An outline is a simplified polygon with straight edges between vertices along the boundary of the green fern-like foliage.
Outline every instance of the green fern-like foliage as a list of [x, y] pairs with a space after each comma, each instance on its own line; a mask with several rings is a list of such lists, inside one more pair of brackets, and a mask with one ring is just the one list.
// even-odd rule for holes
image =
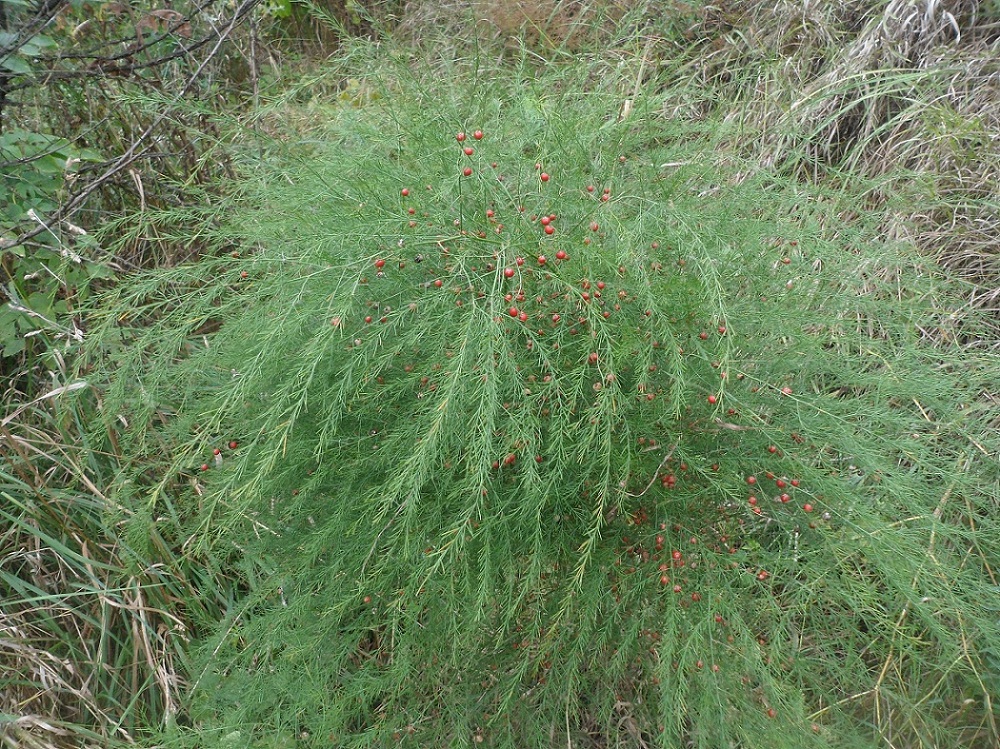
[[222, 250], [193, 264], [142, 275], [106, 295], [91, 322], [92, 348], [114, 364], [105, 410], [130, 424], [121, 440], [138, 465], [164, 448], [177, 459], [139, 501], [149, 519], [182, 477], [191, 491], [171, 501], [191, 530], [190, 547], [210, 548], [242, 577], [244, 596], [195, 651], [191, 714], [201, 742], [263, 746], [552, 746], [771, 747], [974, 746], [990, 740], [989, 643], [996, 644], [996, 445], [984, 421], [993, 362], [962, 348], [951, 287], [922, 260], [857, 220], [853, 195], [828, 193], [714, 157], [711, 130], [666, 118], [655, 96], [622, 114], [619, 71], [590, 64], [541, 71], [465, 69], [433, 73], [383, 60], [371, 63], [364, 104], [326, 108], [322, 126], [248, 164], [248, 179], [216, 232]]

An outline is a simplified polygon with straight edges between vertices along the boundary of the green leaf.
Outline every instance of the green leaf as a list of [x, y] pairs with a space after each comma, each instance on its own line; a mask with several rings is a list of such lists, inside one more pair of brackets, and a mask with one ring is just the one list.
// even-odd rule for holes
[[0, 343], [16, 335], [16, 320], [20, 314], [11, 309], [10, 305], [3, 305], [0, 309]]
[[28, 297], [26, 306], [30, 309], [48, 318], [51, 318], [52, 310], [52, 292], [46, 293], [39, 291], [35, 291]]
[[0, 62], [0, 67], [20, 75], [32, 73], [32, 68], [29, 64], [19, 57], [15, 55], [10, 55]]
[[64, 154], [57, 152], [37, 158], [32, 163], [38, 172], [47, 175], [57, 175], [61, 176], [64, 172], [66, 159]]
[[82, 161], [100, 162], [104, 159], [103, 155], [94, 149], [84, 148], [73, 153], [74, 156]]
[[115, 275], [113, 271], [102, 263], [88, 263], [86, 266], [88, 276], [92, 279], [102, 279], [113, 278]]
[[23, 352], [25, 347], [25, 342], [23, 338], [16, 335], [9, 338], [5, 337], [0, 338], [0, 357], [10, 357], [15, 356]]
[[33, 57], [45, 50], [56, 46], [56, 42], [49, 36], [42, 34], [38, 34], [25, 42], [21, 49], [24, 54], [30, 57]]

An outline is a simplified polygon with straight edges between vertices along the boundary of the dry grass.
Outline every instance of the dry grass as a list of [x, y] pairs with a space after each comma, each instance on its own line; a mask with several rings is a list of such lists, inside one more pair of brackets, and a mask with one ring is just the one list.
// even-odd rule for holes
[[83, 412], [66, 402], [75, 388], [62, 387], [30, 400], [12, 389], [5, 393], [0, 419], [0, 644], [0, 746], [39, 749], [90, 744], [100, 746], [133, 740], [134, 732], [171, 721], [177, 713], [183, 681], [179, 659], [196, 613], [191, 607], [207, 600], [192, 589], [194, 578], [184, 579], [179, 560], [172, 560], [168, 539], [154, 535], [142, 546], [125, 537], [129, 518], [135, 514], [104, 493], [114, 462], [98, 445], [88, 444], [79, 427]]
[[402, 36], [418, 42], [432, 35], [436, 38], [444, 30], [446, 36], [508, 51], [526, 49], [539, 54], [546, 54], [555, 51], [576, 52], [606, 45], [616, 32], [622, 19], [644, 4], [638, 0], [449, 0], [439, 1], [415, 0], [407, 4], [400, 30]]
[[874, 3], [795, 3], [731, 2], [703, 8], [687, 35], [697, 47], [683, 73], [699, 83], [706, 95], [694, 98], [687, 112], [711, 112], [734, 124], [733, 148], [755, 151], [762, 166], [793, 170], [802, 180], [830, 184], [866, 179], [879, 185], [870, 191], [871, 210], [889, 208], [885, 231], [906, 237], [970, 283], [969, 308], [990, 313], [1000, 322], [1000, 253], [995, 238], [1000, 230], [1000, 17], [987, 13], [981, 3], [894, 0]]

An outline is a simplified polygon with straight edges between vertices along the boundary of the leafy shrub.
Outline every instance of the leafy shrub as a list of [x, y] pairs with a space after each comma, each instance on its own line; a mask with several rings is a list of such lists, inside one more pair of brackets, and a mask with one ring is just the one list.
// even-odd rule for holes
[[315, 133], [248, 165], [245, 192], [215, 240], [239, 248], [132, 278], [104, 297], [90, 318], [91, 354], [115, 372], [104, 408], [130, 425], [121, 442], [137, 464], [165, 449], [177, 459], [143, 499], [128, 532], [137, 539], [179, 477], [192, 488], [169, 503], [204, 546], [224, 555], [248, 591], [199, 651], [191, 711], [200, 746], [217, 733], [220, 745], [455, 746], [656, 745], [804, 747], [987, 746], [997, 739], [990, 704], [998, 632], [995, 599], [997, 473], [989, 396], [997, 361], [957, 345], [977, 324], [954, 307], [951, 285], [925, 260], [870, 230], [850, 194], [823, 193], [759, 168], [715, 158], [711, 127], [664, 118], [654, 97], [621, 109], [634, 75], [593, 63], [560, 69], [492, 69], [482, 61], [424, 73], [383, 51], [363, 85], [380, 93], [358, 107], [328, 107]]
[[[84, 238], [63, 241], [63, 237], [79, 230], [74, 226], [65, 233], [47, 224], [47, 215], [56, 208], [63, 193], [66, 180], [74, 178], [79, 162], [97, 158], [95, 153], [71, 147], [65, 140], [21, 129], [11, 129], [0, 133], [0, 228], [0, 282], [2, 298], [10, 303], [0, 306], [0, 359], [18, 356], [30, 345], [30, 338], [24, 334], [35, 335], [41, 331], [56, 338], [73, 338], [73, 333], [55, 321], [66, 316], [72, 296], [86, 297], [91, 279], [107, 275], [107, 269], [87, 261], [76, 252], [85, 244]], [[26, 224], [44, 227], [44, 232], [32, 252], [15, 241], [19, 228]]]

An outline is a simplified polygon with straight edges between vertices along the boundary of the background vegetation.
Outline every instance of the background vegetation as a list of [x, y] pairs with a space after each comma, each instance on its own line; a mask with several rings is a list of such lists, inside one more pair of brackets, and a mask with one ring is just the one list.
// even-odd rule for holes
[[[709, 4], [513, 2], [155, 7], [7, 2], [0, 3], [0, 249], [3, 265], [0, 574], [0, 734], [11, 747], [145, 741], [235, 745], [411, 745], [992, 746], [997, 743], [997, 334], [998, 14], [989, 3]], [[539, 266], [547, 212], [570, 259]], [[599, 280], [623, 296], [625, 314], [594, 293]], [[552, 359], [537, 328], [557, 337], [564, 359]]]

